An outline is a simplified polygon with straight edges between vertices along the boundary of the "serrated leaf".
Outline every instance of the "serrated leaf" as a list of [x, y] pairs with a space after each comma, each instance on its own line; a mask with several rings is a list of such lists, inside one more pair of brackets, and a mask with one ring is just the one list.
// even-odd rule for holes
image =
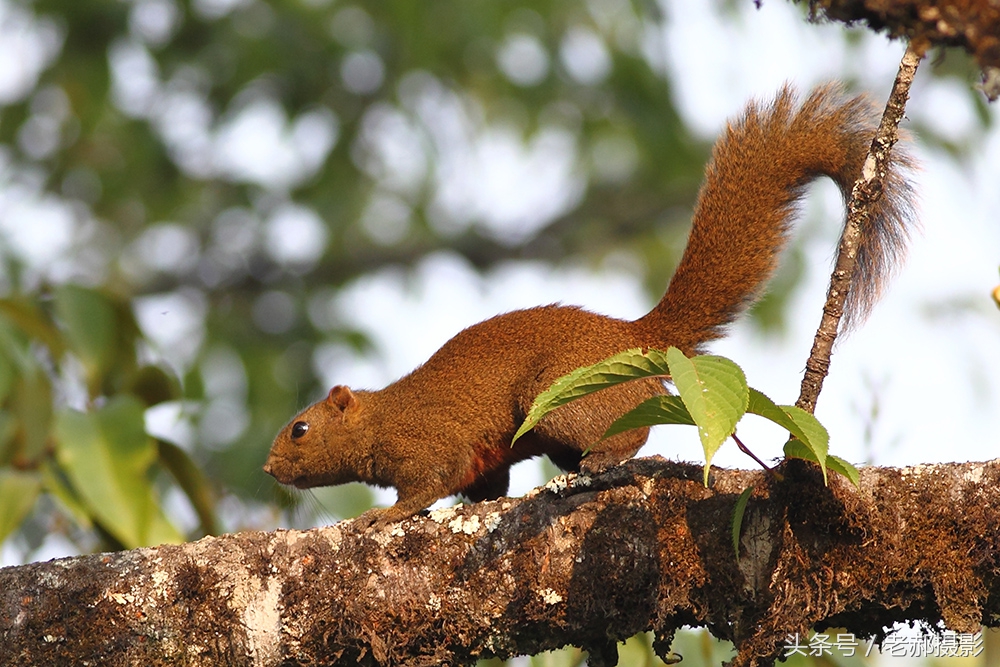
[[156, 502], [148, 472], [157, 455], [153, 441], [144, 431], [143, 405], [134, 396], [120, 396], [112, 399], [98, 411], [89, 414], [64, 409], [57, 417], [54, 432], [57, 445], [57, 460], [90, 513], [122, 544], [130, 548], [165, 542], [181, 542], [181, 536], [164, 518]]
[[593, 365], [577, 369], [555, 381], [551, 386], [536, 397], [523, 423], [514, 435], [513, 442], [530, 430], [546, 415], [555, 409], [572, 401], [605, 388], [636, 379], [667, 375], [668, 371], [665, 357], [661, 352], [649, 349], [645, 355], [638, 349], [632, 349], [615, 355]]
[[[827, 468], [847, 478], [856, 488], [860, 488], [860, 477], [859, 472], [856, 467], [844, 459], [834, 455], [828, 455], [826, 461]], [[819, 463], [812, 451], [799, 440], [790, 440], [784, 444], [784, 453], [787, 458], [798, 458]]]
[[859, 472], [854, 465], [842, 458], [834, 455], [828, 455], [827, 460], [827, 464], [828, 468], [847, 478], [856, 488], [860, 489], [860, 477]]
[[665, 395], [653, 397], [644, 401], [611, 424], [601, 439], [609, 438], [619, 433], [632, 429], [664, 424], [675, 424], [696, 425], [680, 397], [675, 395]]
[[21, 471], [6, 468], [0, 470], [0, 544], [4, 541], [21, 523], [30, 512], [41, 490], [42, 482], [41, 477], [38, 473]]
[[688, 359], [679, 349], [672, 347], [666, 353], [672, 380], [685, 406], [696, 424], [705, 454], [704, 482], [707, 486], [711, 461], [720, 446], [735, 430], [736, 425], [746, 411], [748, 404], [748, 389], [744, 373], [733, 361], [713, 355], [704, 355]]
[[[824, 472], [824, 480], [826, 477], [826, 465], [828, 458], [829, 434], [819, 421], [810, 413], [796, 406], [783, 405], [779, 407], [790, 416], [797, 428], [793, 433], [809, 447], [816, 456]], [[805, 438], [800, 437], [799, 433], [804, 434]]]
[[734, 508], [731, 530], [732, 540], [737, 562], [739, 561], [740, 555], [740, 551], [739, 546], [743, 519], [745, 514], [746, 507], [755, 487], [752, 485], [743, 490], [738, 498]]
[[755, 389], [751, 389], [748, 412], [761, 416], [787, 429], [813, 456], [807, 457], [820, 465], [825, 483], [827, 480], [827, 465], [829, 436], [827, 431], [813, 415], [795, 406], [778, 406], [767, 396]]

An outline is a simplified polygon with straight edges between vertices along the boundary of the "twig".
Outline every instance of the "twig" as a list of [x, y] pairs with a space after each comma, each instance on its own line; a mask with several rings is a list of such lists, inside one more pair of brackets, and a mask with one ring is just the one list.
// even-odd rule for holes
[[848, 214], [821, 319], [807, 364], [796, 406], [812, 414], [824, 380], [829, 370], [830, 358], [854, 272], [862, 230], [870, 221], [875, 204], [882, 192], [884, 179], [891, 149], [898, 139], [898, 125], [903, 115], [910, 87], [918, 65], [923, 56], [923, 48], [911, 43], [904, 54], [879, 126], [868, 153], [860, 179], [855, 183], [847, 206]]
[[750, 457], [762, 467], [766, 471], [767, 471], [774, 480], [779, 482], [783, 480], [783, 476], [767, 465], [759, 458], [738, 438], [734, 432], [731, 436], [741, 451]]

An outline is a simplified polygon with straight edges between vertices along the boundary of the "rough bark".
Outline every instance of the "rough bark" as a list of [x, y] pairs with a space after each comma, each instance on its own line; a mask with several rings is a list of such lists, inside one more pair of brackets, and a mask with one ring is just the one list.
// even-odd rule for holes
[[830, 19], [847, 23], [862, 22], [875, 31], [885, 31], [892, 37], [905, 37], [911, 42], [929, 46], [957, 46], [969, 52], [984, 70], [1000, 67], [1000, 5], [991, 0], [809, 0], [811, 11]]
[[[864, 230], [870, 230], [880, 200], [884, 197], [896, 198], [900, 203], [897, 209], [909, 210], [903, 203], [909, 190], [904, 178], [898, 177], [900, 166], [912, 166], [906, 154], [896, 157], [895, 179], [889, 169], [892, 149], [899, 139], [898, 126], [904, 114], [911, 84], [924, 53], [911, 43], [902, 57], [896, 77], [860, 176], [854, 185], [847, 204], [848, 215], [841, 237], [822, 315], [806, 365], [796, 406], [814, 414], [817, 400], [828, 372], [841, 320], [845, 313], [845, 304], [850, 304], [852, 282], [865, 283], [855, 278]], [[876, 233], [868, 231], [869, 235], [876, 234], [882, 244], [891, 250], [887, 256], [901, 256], [906, 241], [905, 234]], [[853, 300], [861, 306], [855, 308], [849, 326], [868, 315], [877, 295], [862, 293], [861, 298]], [[869, 275], [882, 277], [893, 268], [879, 264], [876, 257], [875, 266], [867, 269]]]
[[[657, 650], [665, 656], [674, 630], [682, 625], [707, 626], [716, 636], [732, 640], [739, 650], [734, 665], [767, 665], [780, 654], [787, 634], [834, 626], [870, 638], [895, 621], [913, 620], [966, 633], [1000, 620], [1000, 462], [862, 469], [860, 490], [835, 475], [825, 488], [815, 468], [798, 460], [784, 464], [781, 483], [759, 472], [714, 470], [710, 489], [700, 484], [701, 468], [652, 458], [633, 460], [600, 476], [559, 478], [528, 496], [436, 511], [377, 532], [361, 533], [349, 522], [310, 531], [246, 532], [185, 544], [65, 559], [0, 569], [0, 665], [80, 664], [123, 665], [468, 664], [481, 657], [529, 654], [573, 643], [591, 651], [591, 665], [614, 662], [616, 641], [651, 628], [658, 635]], [[744, 520], [740, 560], [734, 557], [729, 525], [736, 496], [750, 483], [756, 487]]]

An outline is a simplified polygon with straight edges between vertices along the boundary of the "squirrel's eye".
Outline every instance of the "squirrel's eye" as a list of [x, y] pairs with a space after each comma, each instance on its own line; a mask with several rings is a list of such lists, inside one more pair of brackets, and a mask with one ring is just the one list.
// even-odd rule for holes
[[292, 424], [291, 435], [293, 439], [301, 438], [309, 429], [309, 424], [303, 421], [299, 421]]

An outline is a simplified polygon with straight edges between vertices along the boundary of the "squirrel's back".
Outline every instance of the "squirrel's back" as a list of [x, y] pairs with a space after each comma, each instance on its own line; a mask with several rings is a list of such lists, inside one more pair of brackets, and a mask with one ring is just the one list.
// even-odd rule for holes
[[[806, 185], [823, 174], [835, 180], [846, 200], [861, 172], [880, 117], [865, 96], [845, 97], [838, 85], [831, 84], [815, 89], [800, 106], [791, 87], [785, 86], [770, 104], [751, 103], [737, 120], [729, 125], [716, 143], [699, 196], [687, 246], [664, 297], [650, 313], [636, 322], [652, 345], [672, 345], [691, 351], [722, 335], [724, 329], [759, 293], [774, 270], [791, 221]], [[913, 216], [912, 191], [902, 173], [911, 163], [904, 151], [895, 150], [883, 190], [868, 228], [863, 231], [846, 311], [847, 322], [865, 317], [880, 293], [882, 285], [905, 248]]]

